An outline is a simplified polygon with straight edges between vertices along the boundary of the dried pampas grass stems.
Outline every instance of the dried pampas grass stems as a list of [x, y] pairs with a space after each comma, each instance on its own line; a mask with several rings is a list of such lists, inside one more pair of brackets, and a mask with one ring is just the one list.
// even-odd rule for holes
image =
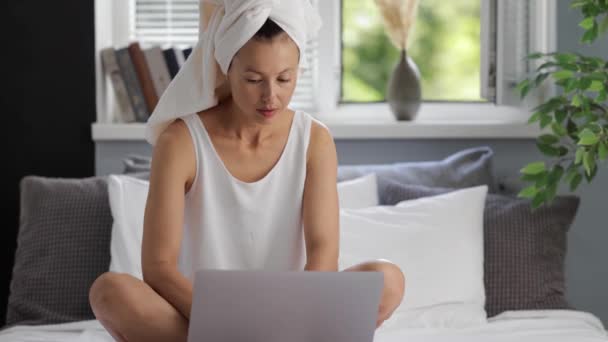
[[392, 43], [400, 50], [405, 50], [407, 47], [409, 35], [413, 27], [415, 21], [419, 0], [374, 0], [380, 10], [387, 33]]

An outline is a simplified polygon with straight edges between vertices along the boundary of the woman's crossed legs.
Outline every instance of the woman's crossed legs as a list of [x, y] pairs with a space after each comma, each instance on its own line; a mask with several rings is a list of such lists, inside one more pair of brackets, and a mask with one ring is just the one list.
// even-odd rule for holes
[[[89, 297], [91, 306], [95, 315], [100, 322], [116, 341], [186, 341], [188, 329], [188, 320], [168, 302], [154, 291], [148, 284], [130, 275], [108, 272], [100, 276], [94, 283], [91, 288]], [[404, 294], [405, 282], [404, 276], [399, 267], [387, 261], [379, 260], [359, 264], [348, 268], [343, 271], [378, 271], [384, 273], [384, 287], [378, 314], [377, 327], [392, 314], [401, 302]]]

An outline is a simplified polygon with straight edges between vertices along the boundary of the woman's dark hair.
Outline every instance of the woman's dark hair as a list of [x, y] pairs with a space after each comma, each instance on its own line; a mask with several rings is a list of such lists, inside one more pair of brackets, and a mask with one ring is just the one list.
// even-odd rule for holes
[[257, 32], [254, 36], [253, 38], [263, 40], [270, 40], [284, 32], [285, 31], [272, 20], [268, 18], [264, 24]]

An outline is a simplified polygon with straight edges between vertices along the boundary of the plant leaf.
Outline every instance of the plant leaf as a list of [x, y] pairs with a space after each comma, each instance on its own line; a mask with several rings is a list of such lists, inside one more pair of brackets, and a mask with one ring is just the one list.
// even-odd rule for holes
[[570, 189], [571, 191], [575, 191], [578, 187], [582, 181], [583, 178], [581, 174], [577, 173], [570, 182]]
[[546, 114], [547, 113], [543, 113], [542, 115], [541, 113], [540, 126], [543, 129], [550, 124], [553, 120], [551, 116]]
[[536, 194], [536, 196], [532, 199], [532, 203], [531, 204], [533, 209], [536, 209], [540, 207], [544, 202], [546, 198], [546, 196], [544, 192], [540, 191], [540, 192]]
[[536, 112], [529, 118], [528, 123], [529, 124], [531, 124], [535, 122], [540, 120], [540, 112]]
[[566, 174], [565, 179], [566, 182], [570, 183], [575, 176], [579, 174], [579, 170], [577, 166], [575, 164], [571, 164]]
[[583, 159], [585, 152], [585, 148], [583, 147], [581, 147], [577, 149], [575, 156], [575, 163], [576, 165], [580, 165]]
[[586, 152], [583, 158], [583, 165], [585, 169], [587, 175], [591, 175], [592, 172], [596, 165], [595, 160], [595, 153], [591, 150], [590, 150]]
[[576, 107], [580, 107], [582, 103], [582, 99], [580, 94], [577, 94], [573, 96], [571, 104]]
[[594, 26], [595, 22], [595, 18], [593, 17], [589, 17], [587, 18], [586, 18], [582, 21], [579, 24], [579, 26], [586, 30], [590, 30]]
[[576, 63], [578, 58], [576, 54], [570, 53], [557, 53], [555, 57], [556, 60], [560, 65], [565, 66], [565, 65], [570, 64]]
[[557, 192], [558, 182], [554, 182], [549, 184], [546, 190], [545, 201], [546, 202], [551, 203], [555, 197]]
[[607, 159], [608, 157], [608, 146], [606, 142], [604, 141], [602, 142], [600, 142], [598, 150], [598, 156], [601, 161], [603, 161]]
[[588, 146], [597, 144], [599, 140], [599, 137], [591, 130], [587, 128], [585, 128], [579, 135], [579, 139], [578, 143], [579, 145]]
[[575, 0], [571, 3], [570, 7], [573, 8], [581, 7], [585, 5], [586, 5], [588, 0]]
[[593, 80], [589, 86], [586, 89], [590, 91], [598, 92], [604, 89], [604, 86], [602, 82], [601, 81]]
[[560, 70], [553, 73], [552, 74], [553, 77], [557, 80], [568, 79], [574, 77], [574, 72], [570, 70]]
[[577, 88], [579, 83], [577, 79], [573, 78], [569, 79], [568, 78], [566, 86], [564, 87], [564, 91], [567, 93], [569, 93], [576, 89]]
[[591, 173], [589, 174], [585, 173], [584, 176], [588, 183], [592, 183], [591, 182], [595, 177], [597, 174], [597, 170], [598, 170], [597, 166], [595, 166], [591, 169]]
[[518, 197], [523, 198], [529, 198], [529, 199], [533, 198], [538, 194], [539, 190], [535, 185], [533, 185], [526, 187], [526, 188], [519, 192]]
[[597, 23], [594, 21], [592, 28], [587, 30], [584, 34], [581, 40], [582, 43], [591, 43], [596, 40], [599, 34], [599, 29]]
[[537, 71], [548, 68], [553, 66], [557, 66], [558, 64], [554, 62], [550, 61], [544, 63], [537, 68]]
[[563, 110], [556, 110], [555, 115], [556, 122], [561, 125], [564, 121], [568, 114], [567, 111], [562, 109]]
[[535, 86], [537, 87], [543, 83], [550, 75], [550, 73], [542, 73], [538, 75], [537, 76], [534, 81]]
[[550, 134], [544, 134], [538, 137], [538, 141], [543, 144], [551, 145], [556, 143], [560, 141], [560, 139], [558, 136]]
[[608, 91], [606, 89], [602, 89], [604, 90], [599, 91], [599, 93], [596, 99], [597, 102], [602, 103], [607, 100], [608, 96]]
[[537, 59], [542, 57], [546, 54], [543, 53], [537, 52], [536, 53], [532, 53], [527, 56], [528, 59]]
[[567, 135], [567, 132], [565, 128], [561, 125], [556, 122], [553, 122], [551, 126], [552, 130], [557, 136], [562, 137]]
[[535, 162], [529, 164], [519, 171], [524, 174], [533, 175], [539, 174], [545, 171], [546, 171], [546, 169], [545, 162]]
[[548, 183], [550, 184], [554, 184], [559, 182], [563, 176], [565, 172], [564, 168], [560, 165], [555, 165], [549, 175], [548, 179]]
[[604, 33], [608, 31], [608, 14], [606, 14], [603, 19], [599, 25], [599, 29], [600, 33]]
[[559, 148], [552, 147], [551, 145], [541, 143], [537, 142], [537, 147], [544, 155], [552, 157], [556, 157], [560, 156], [560, 152]]
[[590, 78], [586, 77], [582, 77], [580, 81], [578, 87], [579, 89], [584, 90], [588, 89], [591, 85], [593, 81]]

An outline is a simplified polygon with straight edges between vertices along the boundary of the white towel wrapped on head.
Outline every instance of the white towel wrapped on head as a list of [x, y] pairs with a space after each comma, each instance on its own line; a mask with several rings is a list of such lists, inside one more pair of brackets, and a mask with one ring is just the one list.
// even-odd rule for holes
[[[175, 119], [216, 106], [220, 100], [216, 90], [224, 84], [231, 61], [240, 48], [252, 38], [268, 19], [272, 20], [288, 34], [300, 50], [300, 69], [307, 66], [305, 53], [307, 41], [315, 36], [321, 26], [321, 19], [316, 9], [311, 5], [310, 0], [200, 0], [199, 39], [188, 59], [163, 94], [147, 123], [145, 135], [148, 142], [154, 146], [158, 137]], [[216, 5], [206, 30], [204, 27], [202, 9], [205, 2]]]

